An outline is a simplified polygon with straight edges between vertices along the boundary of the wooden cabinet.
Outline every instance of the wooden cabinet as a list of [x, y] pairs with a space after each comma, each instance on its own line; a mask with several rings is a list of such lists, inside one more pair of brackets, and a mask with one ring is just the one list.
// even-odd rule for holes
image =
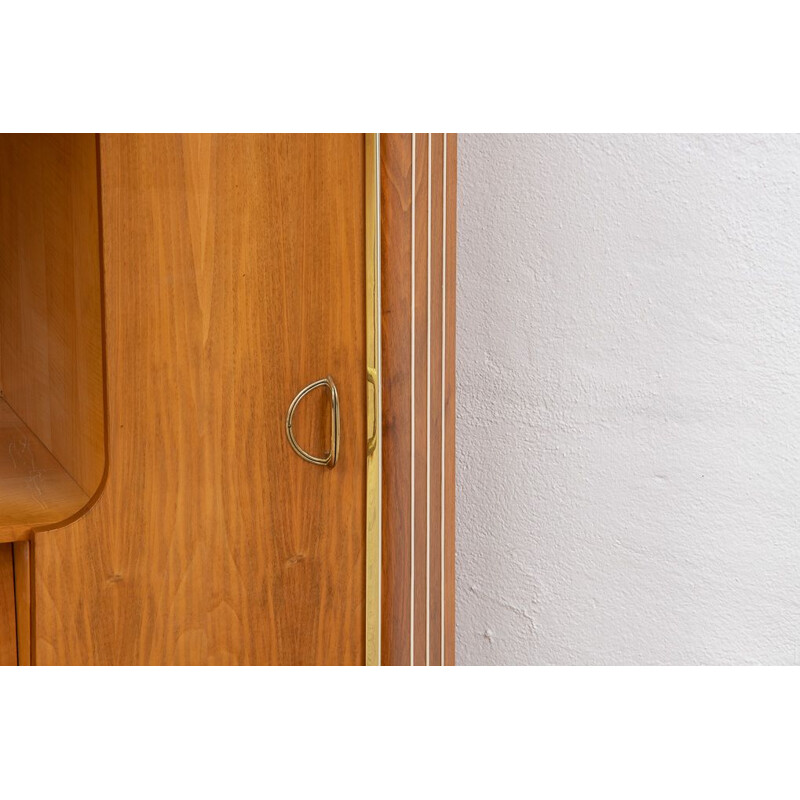
[[[406, 637], [427, 638], [416, 663], [452, 661], [452, 518], [453, 394], [455, 138], [420, 133], [413, 165], [431, 184], [414, 238], [428, 239], [426, 269], [404, 258], [412, 231], [407, 212], [423, 202], [398, 159], [411, 135], [80, 135], [0, 135], [0, 661], [42, 664], [326, 664], [409, 663], [411, 651], [396, 644]], [[302, 388], [330, 375], [339, 403], [339, 452], [333, 467], [303, 460], [287, 441], [287, 409]], [[331, 449], [331, 394], [322, 387], [299, 401], [290, 428], [301, 449], [322, 457]], [[428, 345], [425, 357], [412, 360], [400, 318], [415, 319], [416, 340]], [[407, 394], [411, 374], [426, 385], [425, 401]], [[414, 539], [416, 561], [399, 555]], [[370, 481], [370, 464], [379, 467], [380, 482]], [[412, 513], [411, 496], [427, 513]], [[408, 294], [412, 280], [425, 294]]]

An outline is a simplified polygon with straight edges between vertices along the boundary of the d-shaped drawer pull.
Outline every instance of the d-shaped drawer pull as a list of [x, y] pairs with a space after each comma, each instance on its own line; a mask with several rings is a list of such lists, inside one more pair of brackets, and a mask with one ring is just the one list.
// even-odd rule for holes
[[[286, 432], [289, 443], [296, 454], [310, 463], [333, 468], [337, 463], [340, 439], [340, 416], [338, 394], [334, 381], [328, 375], [326, 378], [313, 382], [300, 391], [289, 406], [286, 421]], [[298, 405], [303, 398], [312, 391], [325, 385], [329, 391], [331, 403], [331, 439], [330, 450], [322, 457], [313, 456], [300, 447], [294, 437], [292, 428], [293, 416]]]

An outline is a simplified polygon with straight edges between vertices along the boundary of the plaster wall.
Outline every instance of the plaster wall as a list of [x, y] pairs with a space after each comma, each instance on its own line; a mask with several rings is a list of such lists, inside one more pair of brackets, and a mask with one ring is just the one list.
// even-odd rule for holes
[[464, 135], [459, 138], [459, 215], [457, 311], [457, 662], [463, 664], [800, 664], [800, 529], [800, 137], [769, 135]]

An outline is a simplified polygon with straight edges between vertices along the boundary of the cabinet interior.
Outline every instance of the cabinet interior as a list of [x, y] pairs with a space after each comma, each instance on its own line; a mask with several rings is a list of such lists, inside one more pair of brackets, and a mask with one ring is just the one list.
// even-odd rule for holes
[[0, 139], [0, 664], [16, 662], [21, 599], [30, 581], [27, 542], [33, 528], [54, 526], [67, 520], [84, 508], [101, 483], [105, 462], [101, 289], [102, 285], [97, 142], [94, 134], [1, 134]]
[[101, 266], [96, 137], [92, 134], [0, 134], [0, 526], [6, 541], [21, 538], [25, 529], [61, 522], [81, 510], [100, 484], [104, 468], [104, 416], [102, 358]]

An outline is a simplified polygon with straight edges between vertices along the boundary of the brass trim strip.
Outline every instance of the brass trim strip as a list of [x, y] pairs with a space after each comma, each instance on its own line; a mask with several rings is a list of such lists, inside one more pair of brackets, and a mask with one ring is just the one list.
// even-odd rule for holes
[[425, 634], [426, 638], [425, 659], [425, 665], [430, 666], [430, 630], [431, 602], [430, 581], [431, 566], [430, 555], [431, 513], [431, 269], [432, 205], [431, 191], [432, 183], [432, 135], [429, 131], [428, 136], [427, 167], [428, 171], [427, 200], [427, 259], [426, 263], [427, 281], [427, 316], [426, 320], [427, 336], [427, 391], [426, 414], [426, 617]]
[[365, 136], [366, 323], [366, 353], [367, 429], [369, 437], [366, 456], [366, 589], [365, 604], [366, 636], [366, 666], [380, 666], [381, 640], [381, 499], [382, 439], [380, 339], [380, 134], [368, 132]]

